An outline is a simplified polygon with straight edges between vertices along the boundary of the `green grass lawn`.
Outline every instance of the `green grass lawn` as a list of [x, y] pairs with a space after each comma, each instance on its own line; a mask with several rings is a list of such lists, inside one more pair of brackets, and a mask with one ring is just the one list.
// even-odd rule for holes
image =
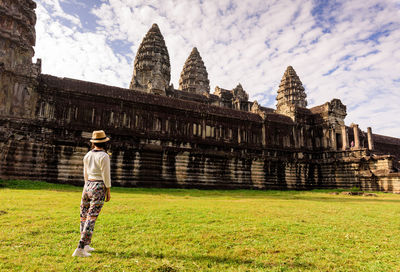
[[98, 219], [91, 244], [96, 250], [90, 258], [71, 258], [79, 239], [79, 207], [82, 188], [70, 186], [28, 181], [0, 181], [0, 271], [400, 271], [400, 195], [379, 193], [377, 197], [332, 195], [327, 191], [263, 191], [241, 190], [237, 191], [121, 188], [112, 188], [112, 199], [104, 207]]

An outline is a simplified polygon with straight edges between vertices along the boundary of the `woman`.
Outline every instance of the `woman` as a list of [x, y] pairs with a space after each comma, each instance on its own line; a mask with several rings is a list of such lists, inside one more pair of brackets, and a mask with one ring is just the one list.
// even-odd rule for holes
[[106, 143], [110, 140], [106, 135], [104, 131], [100, 130], [101, 131], [93, 131], [92, 137], [90, 141], [92, 144], [92, 150], [87, 153], [83, 159], [84, 167], [84, 175], [85, 185], [83, 190], [80, 208], [80, 227], [81, 237], [77, 248], [74, 252], [72, 256], [79, 257], [88, 257], [92, 255], [88, 252], [94, 251], [94, 248], [90, 247], [91, 240], [96, 220], [104, 204], [104, 199], [107, 203], [111, 198], [110, 191], [111, 184], [110, 171], [110, 160], [108, 155], [105, 150]]

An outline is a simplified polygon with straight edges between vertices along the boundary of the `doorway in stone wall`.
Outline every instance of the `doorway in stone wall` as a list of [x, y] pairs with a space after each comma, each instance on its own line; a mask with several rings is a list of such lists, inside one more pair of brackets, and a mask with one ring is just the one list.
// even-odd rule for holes
[[340, 133], [336, 133], [336, 140], [337, 146], [337, 150], [341, 150], [343, 145], [342, 139], [342, 135]]

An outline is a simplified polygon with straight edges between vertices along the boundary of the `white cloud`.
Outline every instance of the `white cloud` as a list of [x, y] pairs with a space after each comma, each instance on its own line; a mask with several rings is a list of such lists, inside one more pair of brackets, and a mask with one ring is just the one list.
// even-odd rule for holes
[[54, 20], [47, 9], [39, 3], [36, 11], [38, 19], [36, 26], [37, 35], [36, 54], [36, 58], [42, 58], [42, 68], [43, 72], [57, 76], [73, 78], [120, 86], [120, 82], [131, 76], [131, 64], [127, 62], [126, 58], [117, 54], [113, 50], [108, 44], [105, 36], [97, 33], [79, 32], [78, 30], [79, 22], [75, 22], [73, 26], [69, 27], [62, 24], [60, 21]]
[[66, 20], [73, 24], [80, 26], [81, 26], [81, 24], [79, 18], [73, 15], [68, 14], [64, 12], [58, 0], [43, 0], [39, 1], [42, 5], [47, 7], [51, 13], [51, 16], [54, 18], [61, 18]]
[[[43, 58], [43, 72], [127, 87], [131, 78], [133, 58], [140, 43], [153, 22], [157, 22], [163, 34], [169, 51], [171, 63], [171, 82], [176, 88], [183, 65], [193, 46], [198, 48], [208, 71], [211, 90], [217, 85], [224, 88], [234, 88], [239, 81], [249, 93], [251, 99], [257, 99], [265, 106], [275, 107], [275, 96], [282, 76], [287, 66], [292, 64], [305, 86], [310, 107], [338, 98], [348, 106], [347, 124], [358, 123], [363, 130], [372, 125], [374, 132], [400, 137], [400, 122], [393, 117], [399, 115], [399, 91], [400, 52], [397, 47], [400, 42], [400, 25], [399, 6], [391, 0], [339, 1], [335, 2], [288, 0], [279, 1], [231, 0], [222, 1], [162, 0], [110, 0], [91, 10], [97, 18], [97, 29], [95, 33], [83, 32], [78, 16], [64, 13], [58, 0], [38, 0], [37, 56]], [[124, 40], [131, 44], [123, 56], [110, 45], [114, 40]], [[64, 24], [61, 19], [69, 21], [69, 25]]]

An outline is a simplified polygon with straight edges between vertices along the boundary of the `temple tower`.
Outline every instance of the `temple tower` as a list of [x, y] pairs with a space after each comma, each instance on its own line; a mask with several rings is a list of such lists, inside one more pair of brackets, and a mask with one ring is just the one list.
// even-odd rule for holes
[[290, 116], [293, 111], [296, 107], [301, 107], [305, 108], [307, 105], [306, 96], [303, 85], [292, 66], [288, 66], [282, 78], [281, 82], [279, 86], [278, 94], [276, 98], [277, 102], [277, 112], [283, 114]]
[[153, 24], [152, 26], [143, 39], [140, 45], [135, 58], [133, 76], [130, 85], [130, 89], [137, 89], [152, 93], [161, 94], [165, 94], [166, 89], [169, 87], [170, 79], [170, 63], [168, 51], [163, 37], [157, 24]]
[[239, 83], [232, 91], [234, 98], [236, 98], [240, 100], [241, 101], [248, 101], [249, 96], [248, 96], [247, 92], [243, 89], [242, 85]]
[[37, 82], [36, 79], [40, 72], [40, 59], [37, 64], [32, 64], [32, 58], [34, 55], [34, 47], [36, 37], [35, 30], [36, 16], [34, 11], [36, 4], [31, 0], [4, 0], [0, 2], [0, 102], [0, 116], [26, 117], [33, 116], [35, 110], [34, 106], [35, 102], [34, 87]]
[[248, 101], [248, 96], [247, 92], [243, 89], [242, 85], [240, 83], [232, 90], [233, 98], [233, 108], [240, 110], [250, 111], [250, 105]]
[[196, 47], [194, 47], [185, 63], [180, 77], [179, 84], [179, 90], [199, 94], [209, 94], [210, 90], [208, 75], [206, 68], [202, 59]]

